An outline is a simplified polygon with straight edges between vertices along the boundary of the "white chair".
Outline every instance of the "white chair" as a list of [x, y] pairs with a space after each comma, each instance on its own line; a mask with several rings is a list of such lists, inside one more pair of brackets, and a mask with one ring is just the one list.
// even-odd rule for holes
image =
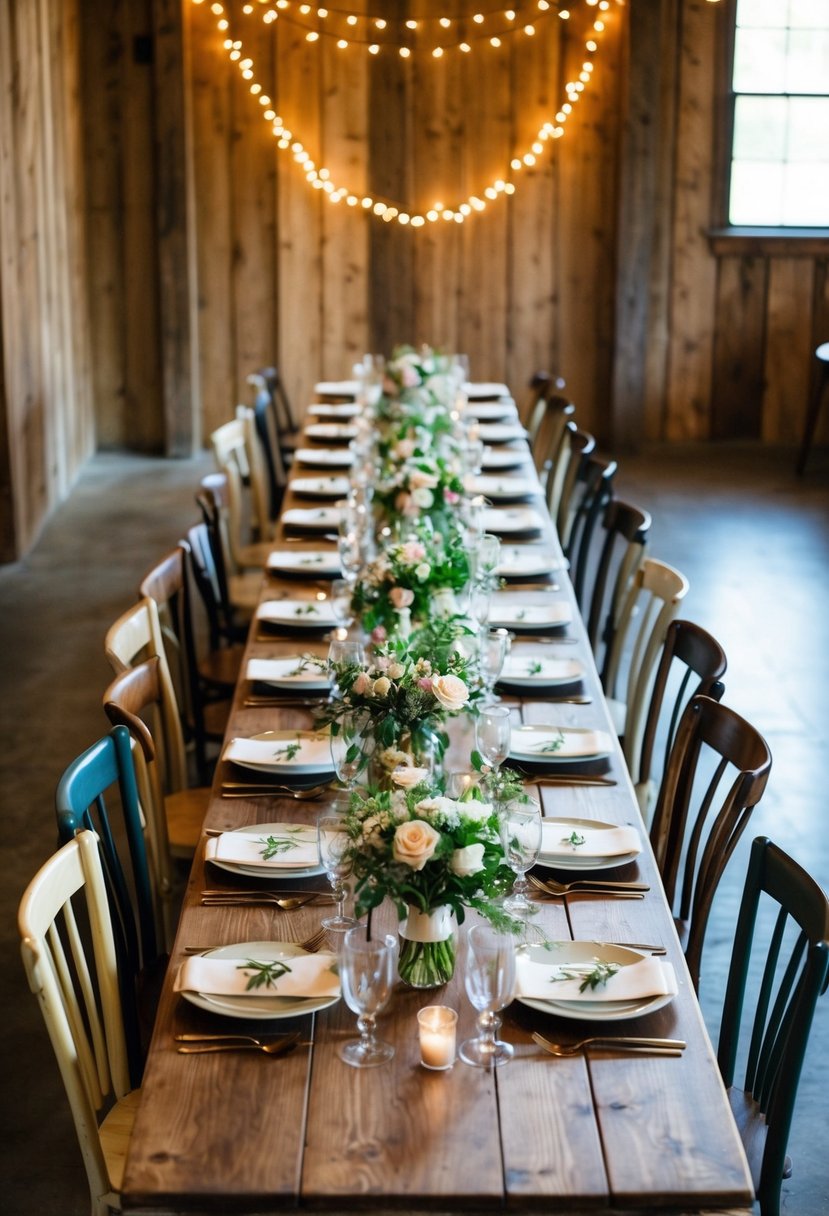
[[[119, 1193], [140, 1092], [130, 1086], [114, 936], [96, 836], [84, 830], [52, 856], [35, 875], [21, 899], [18, 916], [22, 956], [31, 990], [38, 1000], [64, 1083], [89, 1182], [92, 1216], [103, 1216], [121, 1207]], [[73, 896], [82, 897], [90, 934], [85, 938], [72, 903]]]
[[[638, 759], [641, 755], [644, 724], [658, 661], [669, 625], [678, 613], [679, 607], [689, 588], [688, 579], [674, 568], [654, 558], [646, 558], [637, 570], [617, 620], [612, 623], [607, 658], [602, 680], [614, 726], [622, 742], [623, 752], [634, 782], [638, 780]], [[621, 675], [626, 666], [626, 676]]]

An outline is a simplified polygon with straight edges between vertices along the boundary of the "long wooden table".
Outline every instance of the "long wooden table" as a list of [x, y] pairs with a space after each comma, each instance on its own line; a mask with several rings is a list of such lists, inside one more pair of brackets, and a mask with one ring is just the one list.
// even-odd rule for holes
[[[494, 1074], [459, 1063], [446, 1074], [420, 1068], [415, 1012], [436, 999], [459, 1010], [459, 1042], [474, 1033], [475, 1016], [463, 990], [462, 963], [445, 989], [425, 994], [398, 984], [381, 1033], [397, 1047], [393, 1061], [379, 1068], [355, 1071], [337, 1058], [337, 1044], [354, 1034], [355, 1018], [344, 1002], [296, 1021], [309, 1045], [275, 1060], [252, 1051], [188, 1057], [177, 1053], [174, 1034], [189, 1031], [261, 1030], [264, 1024], [230, 1021], [196, 1009], [173, 992], [172, 979], [186, 948], [268, 940], [302, 940], [318, 925], [323, 909], [314, 905], [289, 913], [270, 908], [203, 908], [199, 895], [204, 887], [256, 886], [206, 865], [200, 848], [193, 865], [150, 1052], [122, 1190], [124, 1207], [138, 1211], [275, 1213], [298, 1206], [333, 1212], [354, 1209], [459, 1212], [550, 1210], [560, 1212], [748, 1212], [753, 1192], [745, 1159], [644, 831], [641, 857], [613, 875], [650, 882], [650, 892], [640, 901], [580, 896], [541, 904], [537, 919], [552, 939], [664, 943], [679, 979], [679, 994], [666, 1008], [618, 1027], [623, 1033], [679, 1037], [689, 1044], [681, 1059], [600, 1054], [558, 1060], [543, 1054], [530, 1039], [534, 1028], [558, 1039], [592, 1033], [591, 1024], [562, 1021], [514, 1003], [506, 1013], [502, 1032], [516, 1047], [516, 1058]], [[522, 720], [613, 730], [566, 574], [558, 571], [556, 595], [573, 603], [575, 645], [537, 648], [581, 660], [591, 705], [546, 705], [536, 698], [514, 703]], [[616, 787], [539, 787], [546, 813], [642, 825], [621, 753], [616, 746], [607, 767]], [[222, 799], [218, 786], [228, 769], [221, 761], [204, 828], [216, 830], [281, 820], [314, 822], [322, 804], [286, 798]], [[227, 737], [311, 724], [307, 711], [244, 707], [247, 683], [242, 679], [232, 708]], [[258, 642], [254, 628], [247, 653], [264, 657], [327, 649], [292, 637]], [[263, 597], [319, 591], [269, 577], [263, 582]], [[397, 919], [390, 909], [385, 927], [394, 932]], [[521, 473], [533, 475], [528, 452]], [[551, 529], [542, 541], [548, 547], [556, 543]], [[285, 507], [297, 502], [289, 489]]]

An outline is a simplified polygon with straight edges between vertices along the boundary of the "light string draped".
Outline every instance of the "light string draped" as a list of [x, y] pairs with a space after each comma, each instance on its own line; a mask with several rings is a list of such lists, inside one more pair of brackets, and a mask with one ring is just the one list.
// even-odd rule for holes
[[[303, 171], [310, 188], [325, 193], [332, 204], [344, 202], [347, 207], [358, 208], [385, 222], [393, 222], [416, 229], [441, 221], [461, 224], [476, 214], [484, 212], [488, 205], [516, 192], [515, 176], [526, 167], [533, 167], [548, 145], [564, 135], [567, 121], [594, 74], [594, 59], [606, 27], [605, 17], [612, 0], [586, 0], [587, 4], [599, 10], [584, 41], [584, 57], [578, 74], [564, 85], [565, 98], [553, 116], [542, 124], [529, 146], [512, 158], [503, 177], [492, 179], [477, 191], [449, 205], [436, 200], [428, 210], [419, 211], [410, 204], [400, 200], [355, 190], [335, 180], [329, 167], [316, 164], [303, 142], [275, 110], [273, 101], [256, 76], [255, 62], [245, 51], [242, 40], [231, 36], [226, 7], [220, 0], [214, 0], [210, 7], [223, 38], [223, 46], [231, 62], [235, 63], [251, 94], [262, 109], [262, 116], [269, 124], [279, 150], [290, 154]], [[242, 7], [250, 15], [255, 6], [247, 4]], [[270, 7], [263, 16], [264, 21], [276, 9]], [[205, 0], [192, 0], [194, 5], [201, 5]], [[615, 4], [622, 6], [625, 0], [614, 0]], [[368, 50], [379, 49], [374, 43]], [[560, 10], [560, 17], [569, 10]]]

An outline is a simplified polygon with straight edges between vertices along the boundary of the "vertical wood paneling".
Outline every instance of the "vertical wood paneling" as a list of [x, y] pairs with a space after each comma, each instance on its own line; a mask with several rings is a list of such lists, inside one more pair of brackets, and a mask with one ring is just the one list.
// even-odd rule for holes
[[764, 330], [767, 302], [767, 265], [763, 258], [734, 257], [722, 259], [719, 266], [715, 318], [711, 432], [713, 438], [759, 437], [762, 423]]
[[[829, 258], [816, 259], [814, 266], [814, 284], [811, 353], [822, 343], [829, 340]], [[815, 435], [815, 442], [820, 443], [829, 443], [829, 410], [824, 406]], [[819, 373], [818, 361], [811, 354], [810, 365], [809, 394], [813, 392], [816, 379]], [[805, 404], [803, 414], [805, 418]]]
[[813, 347], [810, 336], [810, 325], [813, 297], [813, 278], [812, 265], [808, 259], [780, 257], [773, 260], [770, 266], [768, 292], [768, 312], [764, 375], [766, 390], [762, 405], [762, 439], [796, 443], [802, 432], [805, 411], [801, 407], [808, 397]]

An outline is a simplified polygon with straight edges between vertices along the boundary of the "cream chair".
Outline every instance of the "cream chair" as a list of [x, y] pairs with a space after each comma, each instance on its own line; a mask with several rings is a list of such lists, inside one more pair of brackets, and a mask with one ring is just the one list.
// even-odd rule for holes
[[[229, 549], [233, 563], [239, 570], [263, 567], [271, 547], [270, 542], [273, 530], [267, 503], [267, 478], [261, 446], [256, 436], [254, 411], [242, 404], [237, 409], [237, 416], [213, 432], [210, 436], [217, 468], [228, 477], [228, 498], [227, 505]], [[246, 500], [245, 486], [251, 490]], [[252, 540], [254, 532], [259, 539]]]
[[198, 842], [210, 795], [208, 787], [193, 788], [189, 787], [187, 759], [180, 716], [166, 655], [156, 604], [151, 598], [144, 598], [123, 614], [108, 630], [105, 641], [106, 655], [115, 674], [119, 675], [148, 658], [157, 658], [158, 694], [152, 705], [152, 722], [150, 733], [155, 743], [159, 761], [170, 850], [174, 856], [191, 857]]
[[[64, 1082], [88, 1178], [93, 1216], [102, 1216], [119, 1209], [124, 1166], [141, 1091], [130, 1087], [114, 935], [96, 836], [84, 830], [44, 863], [27, 888], [19, 905], [18, 922], [23, 962], [31, 989], [39, 1003]], [[72, 896], [85, 905], [83, 920], [76, 919]], [[79, 926], [88, 919], [90, 941]]]

